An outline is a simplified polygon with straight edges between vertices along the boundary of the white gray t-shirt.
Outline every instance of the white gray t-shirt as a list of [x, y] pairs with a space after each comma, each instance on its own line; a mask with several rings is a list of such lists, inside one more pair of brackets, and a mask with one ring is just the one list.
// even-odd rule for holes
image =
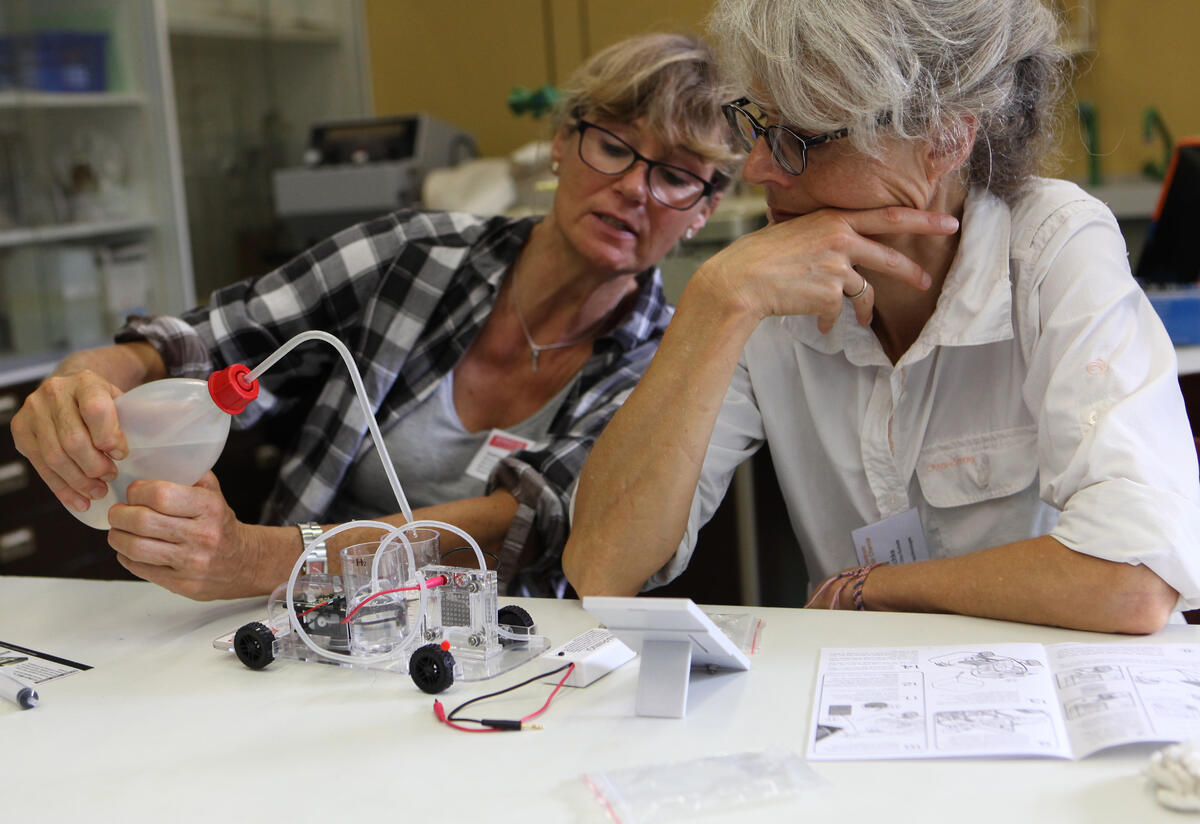
[[[453, 374], [451, 370], [440, 382], [434, 391], [384, 434], [384, 441], [395, 466], [397, 476], [412, 509], [484, 495], [487, 482], [466, 474], [467, 467], [483, 445], [491, 430], [468, 432], [458, 416], [453, 399]], [[400, 511], [374, 445], [369, 438], [348, 473], [329, 515], [331, 522], [375, 517]], [[552, 420], [578, 377], [576, 377], [530, 417], [505, 430], [524, 439], [536, 442], [545, 440]]]

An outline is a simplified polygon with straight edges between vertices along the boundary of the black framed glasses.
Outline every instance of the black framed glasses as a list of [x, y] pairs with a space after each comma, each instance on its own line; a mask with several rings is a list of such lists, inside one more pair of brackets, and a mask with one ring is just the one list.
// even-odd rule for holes
[[744, 97], [722, 106], [722, 110], [743, 149], [748, 153], [752, 151], [755, 142], [761, 136], [765, 136], [774, 160], [789, 174], [798, 176], [804, 172], [807, 166], [807, 153], [810, 148], [847, 137], [849, 133], [848, 129], [843, 128], [811, 136], [802, 136], [786, 126], [778, 125], [763, 126], [745, 107], [754, 105], [750, 99]]
[[647, 158], [611, 131], [578, 117], [574, 123], [579, 132], [579, 156], [586, 165], [601, 174], [610, 175], [623, 174], [640, 160], [648, 166], [647, 179], [651, 195], [663, 205], [679, 210], [689, 210], [703, 198], [713, 194], [715, 184], [682, 167]]

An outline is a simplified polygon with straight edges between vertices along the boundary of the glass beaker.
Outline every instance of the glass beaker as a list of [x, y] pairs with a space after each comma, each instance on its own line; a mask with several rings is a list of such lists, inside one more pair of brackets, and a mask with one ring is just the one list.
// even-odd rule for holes
[[401, 544], [390, 545], [379, 553], [379, 542], [370, 542], [344, 548], [341, 552], [342, 571], [341, 576], [345, 595], [350, 655], [373, 655], [392, 651], [403, 640], [408, 624], [407, 600], [404, 592], [388, 592], [411, 584], [411, 576], [407, 574], [408, 564]]
[[[426, 566], [440, 565], [440, 534], [435, 530], [427, 528], [419, 528], [405, 533], [411, 544], [417, 574]], [[414, 586], [413, 590], [402, 593], [408, 603], [410, 621], [424, 628], [419, 611], [419, 593], [415, 588], [416, 576], [412, 576], [410, 583]], [[400, 552], [404, 552], [402, 543], [397, 538], [394, 543]]]
[[[440, 537], [437, 531], [427, 528], [418, 528], [404, 533], [411, 543], [416, 569], [420, 570], [424, 566], [440, 564]], [[398, 537], [392, 542], [403, 551], [403, 545]]]
[[[404, 638], [409, 631], [410, 617], [414, 620], [418, 594], [416, 590], [416, 574], [410, 574], [407, 552], [401, 540], [393, 540], [381, 550], [379, 542], [369, 542], [344, 548], [341, 552], [342, 569], [341, 576], [345, 596], [350, 655], [372, 655], [391, 652], [403, 641], [415, 641], [415, 637]], [[410, 538], [417, 569], [435, 561], [438, 555], [439, 537], [434, 530], [418, 530], [415, 539]]]

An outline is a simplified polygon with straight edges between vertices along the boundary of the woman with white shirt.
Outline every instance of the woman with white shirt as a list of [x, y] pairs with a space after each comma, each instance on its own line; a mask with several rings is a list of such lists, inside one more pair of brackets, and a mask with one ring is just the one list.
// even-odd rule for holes
[[765, 188], [771, 225], [736, 242], [702, 266], [691, 279], [650, 370], [598, 442], [580, 479], [563, 569], [579, 594], [629, 594], [670, 581], [687, 566], [699, 530], [716, 508], [737, 465], [767, 443], [814, 588], [810, 607], [957, 613], [1112, 632], [1154, 632], [1175, 610], [1200, 606], [1200, 484], [1171, 343], [1129, 270], [1123, 239], [1108, 208], [1070, 183], [1036, 178], [1065, 70], [1054, 15], [1040, 0], [844, 0], [722, 0], [709, 24], [747, 92], [725, 112], [750, 151], [743, 177]]

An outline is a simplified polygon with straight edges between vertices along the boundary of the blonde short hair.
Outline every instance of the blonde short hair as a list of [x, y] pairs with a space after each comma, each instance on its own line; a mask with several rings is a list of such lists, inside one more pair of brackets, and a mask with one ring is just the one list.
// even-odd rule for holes
[[1037, 170], [1042, 157], [1053, 141], [1055, 115], [1067, 58], [1057, 42], [1058, 18], [1041, 0], [719, 0], [709, 19], [709, 27], [727, 64], [747, 89], [756, 88], [768, 94], [782, 121], [814, 133], [847, 127], [854, 146], [870, 154], [882, 136], [947, 144], [964, 138], [966, 121], [976, 123], [976, 137], [966, 171], [970, 184], [983, 186], [1011, 201]]
[[632, 37], [608, 47], [591, 57], [561, 86], [562, 95], [551, 120], [556, 131], [570, 128], [576, 116], [630, 123], [643, 118], [649, 129], [667, 144], [684, 147], [718, 168], [713, 182], [720, 190], [736, 173], [743, 156], [736, 149], [720, 106], [734, 97], [734, 88], [727, 76], [719, 69], [712, 49], [697, 37], [674, 33], [654, 33]]

